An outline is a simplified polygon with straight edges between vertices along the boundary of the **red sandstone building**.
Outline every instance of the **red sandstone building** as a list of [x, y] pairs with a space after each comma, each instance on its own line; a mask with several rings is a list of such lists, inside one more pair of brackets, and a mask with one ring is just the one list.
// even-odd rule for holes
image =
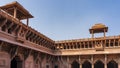
[[[109, 30], [107, 29], [109, 28], [102, 24], [96, 24], [89, 30], [92, 35], [92, 38], [78, 39], [71, 40], [67, 40], [55, 41], [38, 32], [32, 28], [28, 26], [29, 22], [29, 18], [33, 18], [33, 16], [22, 6], [17, 2], [13, 2], [11, 3], [0, 7], [0, 68], [120, 68], [120, 36], [112, 36], [108, 37], [104, 34]], [[96, 33], [103, 33], [103, 37], [94, 37], [95, 32]], [[20, 21], [24, 19], [26, 19], [27, 25], [22, 23], [22, 22]]]

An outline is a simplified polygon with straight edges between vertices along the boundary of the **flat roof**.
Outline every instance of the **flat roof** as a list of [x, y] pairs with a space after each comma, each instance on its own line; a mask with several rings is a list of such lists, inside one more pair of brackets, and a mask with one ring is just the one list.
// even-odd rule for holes
[[0, 7], [0, 8], [4, 10], [12, 15], [14, 14], [14, 9], [16, 6], [17, 10], [17, 18], [21, 20], [23, 19], [32, 18], [34, 17], [20, 4], [16, 1], [15, 1], [11, 3], [10, 3]]

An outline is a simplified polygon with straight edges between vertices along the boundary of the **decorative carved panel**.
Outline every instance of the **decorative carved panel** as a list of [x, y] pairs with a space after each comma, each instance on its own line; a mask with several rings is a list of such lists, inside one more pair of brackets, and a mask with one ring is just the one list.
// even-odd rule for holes
[[95, 46], [96, 51], [103, 51], [104, 49], [103, 44], [101, 42], [97, 42], [96, 41]]

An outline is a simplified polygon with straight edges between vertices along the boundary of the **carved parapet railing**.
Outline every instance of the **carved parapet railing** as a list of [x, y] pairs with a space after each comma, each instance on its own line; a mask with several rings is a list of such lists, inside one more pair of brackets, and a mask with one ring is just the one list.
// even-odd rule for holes
[[24, 43], [25, 39], [22, 37], [18, 37], [20, 36], [16, 37], [16, 40], [19, 42]]
[[4, 11], [5, 10], [0, 9], [0, 15], [4, 16], [8, 19], [14, 21], [16, 23], [18, 23], [19, 20], [16, 18], [15, 18], [11, 15]]

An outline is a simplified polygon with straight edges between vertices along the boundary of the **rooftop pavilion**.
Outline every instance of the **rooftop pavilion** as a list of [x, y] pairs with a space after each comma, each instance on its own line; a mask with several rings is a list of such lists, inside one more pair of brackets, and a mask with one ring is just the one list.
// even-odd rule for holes
[[22, 20], [26, 19], [28, 21], [26, 22], [28, 26], [29, 22], [29, 18], [33, 18], [33, 16], [20, 4], [16, 1], [13, 2], [0, 7], [2, 9], [13, 16], [13, 17], [19, 19], [17, 20]]
[[89, 29], [90, 34], [92, 34], [92, 38], [94, 38], [94, 34], [97, 33], [103, 33], [104, 38], [106, 35], [105, 33], [108, 32], [108, 27], [101, 23], [98, 23], [94, 25]]

